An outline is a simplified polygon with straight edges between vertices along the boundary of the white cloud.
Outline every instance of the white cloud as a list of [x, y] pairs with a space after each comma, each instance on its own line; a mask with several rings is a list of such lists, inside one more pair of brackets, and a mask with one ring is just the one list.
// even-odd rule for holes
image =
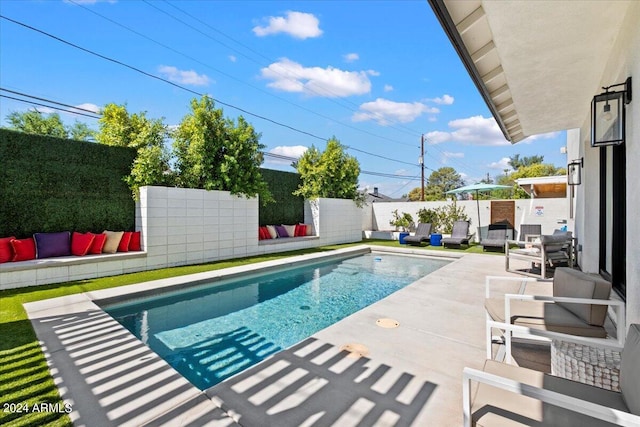
[[487, 165], [490, 169], [494, 169], [502, 171], [506, 170], [504, 169], [512, 170], [512, 168], [510, 164], [509, 163], [510, 159], [508, 157], [504, 157], [499, 160], [500, 161], [489, 163], [491, 164]]
[[454, 103], [454, 97], [451, 96], [447, 94], [445, 94], [441, 97], [437, 97], [428, 100], [430, 101], [440, 105], [450, 105]]
[[237, 61], [237, 57], [234, 55], [229, 55], [228, 57], [230, 61], [235, 63]]
[[385, 85], [384, 86], [384, 91], [387, 92], [393, 91], [394, 89], [392, 85], [387, 84]]
[[305, 67], [300, 64], [284, 58], [260, 70], [262, 77], [271, 81], [268, 86], [282, 91], [303, 93], [309, 96], [322, 96], [331, 98], [365, 94], [370, 92], [371, 84], [368, 75], [374, 73], [370, 71], [345, 71], [332, 67], [323, 68], [317, 67]]
[[319, 37], [323, 32], [319, 27], [319, 20], [313, 14], [293, 11], [287, 11], [285, 17], [280, 16], [276, 17], [272, 16], [267, 18], [268, 26], [257, 26], [253, 28], [253, 32], [260, 37], [281, 33], [285, 33], [290, 35], [295, 38], [302, 39]]
[[[307, 151], [308, 147], [297, 145], [299, 146], [279, 146], [275, 147], [268, 152], [278, 156], [283, 156], [298, 159]], [[284, 164], [288, 165], [292, 163], [293, 160], [287, 159], [280, 159], [275, 157], [265, 156], [265, 161], [270, 163], [277, 164]]]
[[347, 62], [353, 62], [359, 60], [359, 55], [356, 53], [350, 53], [343, 55], [344, 60]]
[[80, 108], [84, 110], [89, 110], [97, 114], [100, 113], [101, 108], [95, 104], [91, 103], [85, 103], [74, 106], [77, 108]]
[[439, 113], [438, 109], [431, 107], [419, 102], [409, 103], [396, 102], [381, 98], [379, 98], [374, 101], [361, 104], [360, 111], [355, 113], [352, 117], [353, 122], [358, 122], [372, 120], [383, 126], [385, 126], [393, 122], [408, 123], [413, 121], [423, 113]]
[[193, 70], [180, 70], [173, 66], [160, 65], [158, 68], [159, 73], [165, 78], [175, 83], [185, 84], [197, 86], [205, 86], [209, 85], [210, 81], [209, 77], [203, 74], [199, 75]]
[[443, 164], [447, 164], [449, 159], [452, 158], [464, 158], [465, 154], [462, 152], [450, 152], [444, 151], [443, 153], [442, 151], [442, 156], [441, 163]]
[[472, 116], [472, 117], [450, 121], [447, 125], [454, 130], [450, 132], [440, 131], [435, 131], [425, 134], [430, 144], [436, 144], [451, 141], [465, 143], [469, 145], [488, 146], [493, 146], [510, 145], [500, 130], [498, 125], [493, 117], [485, 118], [482, 116]]

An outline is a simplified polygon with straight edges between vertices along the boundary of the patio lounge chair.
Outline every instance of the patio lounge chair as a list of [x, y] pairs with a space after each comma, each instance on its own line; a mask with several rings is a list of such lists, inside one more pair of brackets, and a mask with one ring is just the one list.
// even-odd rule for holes
[[487, 235], [481, 242], [484, 251], [488, 249], [496, 249], [501, 251], [505, 251], [505, 244], [507, 240], [507, 229], [506, 225], [502, 224], [490, 224], [488, 230]]
[[[609, 305], [615, 310], [617, 315], [616, 333], [620, 346], [624, 343], [625, 310], [623, 302], [609, 299], [611, 292], [611, 283], [599, 277], [566, 267], [557, 269], [553, 282], [553, 296], [518, 294], [507, 294], [502, 297], [492, 297], [490, 291], [491, 283], [496, 280], [507, 281], [533, 280], [510, 277], [501, 277], [491, 276], [487, 277], [485, 307], [487, 315], [486, 337], [489, 351], [492, 339], [492, 324], [496, 322], [516, 325], [532, 329], [585, 337], [599, 341], [608, 340], [605, 325]], [[505, 343], [510, 343], [511, 335], [508, 331], [504, 333]], [[506, 360], [510, 362], [511, 356], [508, 344], [507, 349]]]
[[[519, 242], [514, 240], [507, 240], [505, 247], [505, 270], [511, 272], [547, 279], [547, 273], [552, 272], [554, 268], [561, 266], [566, 266], [573, 267], [574, 258], [573, 255], [574, 251], [573, 247], [574, 241], [570, 233], [563, 232], [562, 234], [547, 235], [543, 235], [536, 241], [525, 244], [529, 247], [511, 249], [510, 245], [518, 245]], [[510, 262], [513, 259], [523, 260], [531, 263], [531, 268], [516, 270], [511, 269]]]
[[412, 245], [421, 245], [422, 242], [430, 242], [431, 227], [431, 223], [419, 223], [416, 230], [415, 235], [405, 237], [404, 241]]
[[463, 244], [469, 245], [470, 237], [472, 237], [468, 234], [469, 228], [469, 221], [454, 221], [451, 237], [443, 238], [441, 243], [446, 247], [453, 246], [458, 247]]
[[520, 232], [518, 236], [517, 243], [519, 247], [524, 248], [526, 244], [531, 242], [535, 240], [535, 239], [539, 239], [542, 234], [542, 228], [541, 224], [520, 224]]
[[[522, 425], [578, 427], [613, 425], [636, 426], [640, 425], [640, 324], [631, 324], [624, 348], [615, 342], [595, 345], [584, 338], [573, 337], [547, 332], [539, 333], [551, 339], [557, 339], [607, 350], [621, 352], [620, 375], [620, 392], [613, 391], [528, 369], [487, 359], [482, 371], [465, 367], [463, 371], [463, 415], [465, 427], [478, 426], [508, 426]], [[504, 324], [502, 327], [511, 328], [513, 332], [525, 332], [527, 328]], [[478, 386], [472, 398], [471, 382], [477, 382]]]

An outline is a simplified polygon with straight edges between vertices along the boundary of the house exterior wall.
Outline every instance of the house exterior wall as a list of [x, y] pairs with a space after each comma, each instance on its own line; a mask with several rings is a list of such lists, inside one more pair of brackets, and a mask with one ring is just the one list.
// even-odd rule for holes
[[[593, 88], [593, 95], [602, 92], [601, 87], [625, 81], [627, 77], [632, 76], [633, 99], [626, 107], [626, 223], [626, 281], [627, 325], [631, 323], [640, 323], [640, 246], [637, 241], [640, 234], [640, 223], [637, 219], [640, 211], [640, 167], [640, 95], [640, 28], [640, 2], [634, 2], [630, 7], [602, 76], [599, 87]], [[595, 273], [599, 272], [599, 241], [598, 237], [600, 204], [599, 199], [600, 190], [599, 181], [599, 150], [590, 147], [590, 134], [591, 118], [587, 115], [579, 131], [579, 137], [572, 136], [568, 143], [569, 152], [576, 158], [584, 157], [584, 168], [582, 176], [582, 184], [576, 188], [576, 233], [583, 246], [580, 264], [584, 271]]]

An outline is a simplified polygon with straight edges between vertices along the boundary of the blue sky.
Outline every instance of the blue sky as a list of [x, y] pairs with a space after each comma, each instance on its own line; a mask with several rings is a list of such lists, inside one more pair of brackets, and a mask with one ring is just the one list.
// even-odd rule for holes
[[[2, 0], [0, 14], [91, 51], [172, 82], [180, 88], [96, 56], [5, 19], [0, 19], [0, 88], [14, 91], [96, 111], [107, 103], [125, 104], [131, 113], [145, 111], [150, 118], [164, 118], [166, 125], [178, 125], [195, 93], [211, 95], [229, 118], [243, 115], [261, 134], [268, 153], [296, 157], [313, 144], [323, 150], [327, 139], [335, 135], [361, 163], [360, 185], [397, 198], [420, 185], [420, 139], [425, 135], [425, 176], [444, 165], [455, 168], [469, 185], [488, 175], [503, 175], [509, 156], [544, 155], [545, 162], [565, 167], [567, 157], [559, 151], [566, 142], [565, 132], [536, 136], [512, 146], [506, 141], [426, 1], [178, 1]], [[33, 108], [30, 104], [1, 97], [0, 108], [2, 124], [8, 113]], [[267, 155], [264, 167], [292, 171], [288, 161]], [[60, 113], [69, 124], [77, 119], [97, 130], [97, 119]], [[2, 95], [16, 96], [3, 90]]]

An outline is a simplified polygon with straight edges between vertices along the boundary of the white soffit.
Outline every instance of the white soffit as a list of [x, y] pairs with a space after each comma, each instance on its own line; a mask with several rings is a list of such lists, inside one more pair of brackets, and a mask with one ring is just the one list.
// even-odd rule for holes
[[600, 80], [628, 8], [633, 1], [614, 1], [576, 0], [572, 1], [442, 0], [467, 51], [491, 99], [494, 114], [513, 143], [532, 135], [580, 127], [589, 114], [591, 98], [601, 91]]

